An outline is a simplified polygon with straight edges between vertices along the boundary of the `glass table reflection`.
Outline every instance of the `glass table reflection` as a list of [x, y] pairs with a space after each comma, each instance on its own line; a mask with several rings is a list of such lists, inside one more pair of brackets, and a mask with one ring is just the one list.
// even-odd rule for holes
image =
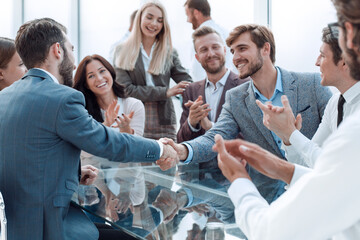
[[185, 165], [181, 164], [174, 168], [164, 172], [157, 166], [152, 164], [124, 163], [111, 162], [105, 159], [89, 155], [82, 155], [82, 165], [91, 164], [100, 169], [99, 175], [94, 185], [88, 186], [80, 185], [78, 192], [74, 195], [73, 200], [81, 206], [92, 221], [111, 225], [139, 239], [192, 239], [201, 240], [205, 238], [207, 227], [215, 224], [222, 226], [223, 234], [217, 234], [216, 239], [246, 239], [235, 223], [234, 207], [226, 192], [230, 183], [223, 177], [218, 169], [201, 172], [196, 164]]

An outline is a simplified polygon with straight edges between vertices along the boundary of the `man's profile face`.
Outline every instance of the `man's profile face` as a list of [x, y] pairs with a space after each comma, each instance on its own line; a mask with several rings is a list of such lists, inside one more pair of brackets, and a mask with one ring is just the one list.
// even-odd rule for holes
[[336, 87], [339, 80], [339, 79], [343, 78], [341, 69], [343, 61], [339, 61], [336, 65], [334, 62], [333, 57], [333, 53], [329, 44], [325, 43], [324, 42], [320, 48], [320, 53], [316, 61], [315, 65], [320, 67], [321, 77], [321, 85], [324, 86], [334, 86]]
[[189, 9], [187, 5], [185, 7], [185, 11], [187, 18], [187, 22], [191, 23], [192, 25], [193, 30], [195, 30], [201, 25], [198, 22], [198, 21], [194, 15], [194, 9], [190, 8]]
[[196, 58], [200, 63], [207, 73], [215, 74], [223, 70], [225, 63], [225, 58], [226, 50], [224, 45], [219, 35], [215, 33], [211, 33], [204, 36], [199, 37], [195, 40]]
[[262, 54], [261, 56], [261, 51], [251, 39], [249, 32], [245, 32], [240, 35], [236, 40], [234, 40], [230, 47], [231, 51], [233, 55], [233, 62], [239, 72], [240, 78], [245, 78], [250, 77], [256, 73], [256, 72], [262, 68], [264, 60]]
[[[339, 45], [343, 53], [344, 59], [350, 70], [350, 73], [351, 77], [357, 80], [359, 80], [360, 78], [360, 63], [358, 60], [359, 56], [358, 55], [354, 50], [347, 47], [346, 42], [346, 34], [345, 30], [341, 27], [339, 27]], [[355, 25], [354, 28], [356, 27]]]
[[64, 34], [65, 36], [65, 44], [64, 42], [65, 49], [63, 49], [64, 54], [63, 55], [63, 60], [60, 64], [58, 68], [59, 68], [59, 73], [62, 78], [63, 82], [64, 85], [72, 87], [73, 85], [73, 72], [75, 68], [76, 68], [74, 64], [75, 60], [73, 53], [73, 46], [70, 41], [68, 37]]

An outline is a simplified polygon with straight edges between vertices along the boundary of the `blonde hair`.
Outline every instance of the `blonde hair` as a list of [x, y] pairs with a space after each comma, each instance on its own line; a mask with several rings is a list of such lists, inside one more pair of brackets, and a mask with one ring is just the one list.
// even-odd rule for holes
[[154, 6], [160, 9], [163, 15], [163, 27], [156, 37], [156, 43], [148, 71], [151, 74], [156, 75], [163, 74], [170, 69], [172, 62], [170, 58], [171, 57], [172, 47], [170, 28], [167, 18], [165, 9], [161, 3], [154, 0], [144, 4], [136, 14], [134, 22], [134, 26], [130, 35], [127, 41], [117, 47], [115, 54], [115, 66], [122, 69], [127, 70], [133, 71], [135, 67], [136, 62], [139, 55], [141, 43], [142, 42], [141, 21], [142, 15], [145, 9], [151, 6]]

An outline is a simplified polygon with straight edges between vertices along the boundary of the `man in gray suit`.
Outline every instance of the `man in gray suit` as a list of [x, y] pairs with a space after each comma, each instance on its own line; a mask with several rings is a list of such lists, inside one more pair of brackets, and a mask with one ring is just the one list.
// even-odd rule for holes
[[[37, 19], [24, 24], [20, 27], [16, 39], [16, 47], [18, 52], [29, 71], [24, 77], [0, 93], [0, 189], [4, 197], [8, 222], [8, 240], [39, 239], [55, 240], [60, 239], [98, 239], [99, 233], [93, 224], [82, 211], [69, 204], [73, 194], [77, 189], [80, 177], [79, 159], [81, 150], [116, 161], [152, 162], [161, 157], [171, 156], [177, 156], [174, 150], [155, 141], [113, 131], [100, 124], [90, 116], [84, 107], [85, 103], [83, 94], [67, 86], [72, 86], [72, 73], [75, 68], [74, 64], [73, 47], [66, 35], [65, 27], [51, 19]], [[91, 183], [92, 177], [88, 181], [83, 183]]]
[[[256, 103], [257, 99], [264, 103], [270, 101], [275, 105], [281, 106], [281, 95], [287, 95], [295, 115], [302, 118], [303, 127], [300, 131], [306, 136], [311, 138], [317, 130], [326, 105], [331, 95], [328, 89], [320, 85], [320, 75], [313, 73], [301, 73], [289, 72], [279, 67], [275, 67], [275, 44], [272, 32], [266, 27], [253, 24], [237, 26], [230, 34], [226, 41], [233, 54], [233, 62], [239, 71], [241, 78], [251, 77], [252, 81], [243, 84], [228, 91], [222, 111], [217, 122], [206, 134], [195, 139], [181, 144], [176, 144], [168, 141], [177, 151], [181, 160], [185, 160], [185, 163], [204, 162], [217, 156], [211, 149], [214, 144], [214, 135], [219, 134], [225, 139], [234, 139], [240, 132], [245, 140], [256, 143], [284, 160], [284, 153], [281, 147], [282, 143], [281, 139], [263, 125], [262, 113]], [[284, 183], [265, 176], [248, 166], [248, 172], [254, 183], [267, 201], [271, 202], [284, 192]], [[163, 168], [167, 168], [175, 164], [171, 160], [163, 159], [156, 162]]]

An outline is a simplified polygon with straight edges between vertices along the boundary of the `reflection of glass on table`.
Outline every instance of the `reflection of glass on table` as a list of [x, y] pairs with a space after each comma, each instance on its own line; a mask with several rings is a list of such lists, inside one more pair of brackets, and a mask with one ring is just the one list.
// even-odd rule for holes
[[223, 240], [225, 239], [224, 228], [224, 224], [220, 222], [208, 222], [206, 225], [206, 231], [205, 240]]

